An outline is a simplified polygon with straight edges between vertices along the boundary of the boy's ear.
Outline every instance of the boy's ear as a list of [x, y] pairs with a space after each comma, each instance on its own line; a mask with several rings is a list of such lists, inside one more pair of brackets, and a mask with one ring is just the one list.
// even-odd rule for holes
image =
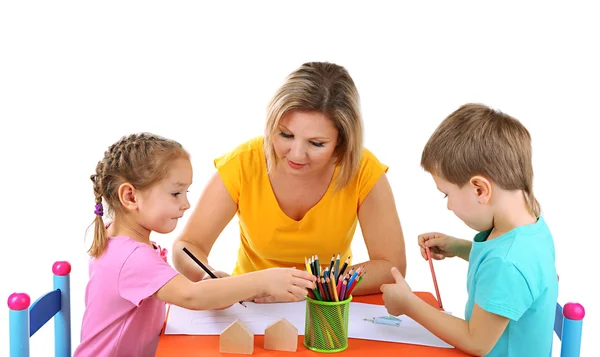
[[119, 199], [124, 209], [129, 211], [136, 210], [138, 206], [136, 198], [136, 189], [129, 183], [127, 182], [120, 185], [118, 191]]
[[469, 182], [474, 191], [477, 196], [478, 202], [482, 204], [486, 203], [490, 200], [492, 191], [492, 186], [490, 181], [486, 178], [482, 176], [473, 176]]

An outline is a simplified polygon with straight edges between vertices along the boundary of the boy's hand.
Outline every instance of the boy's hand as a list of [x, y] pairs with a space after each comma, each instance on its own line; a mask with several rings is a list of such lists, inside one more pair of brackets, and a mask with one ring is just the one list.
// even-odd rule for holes
[[425, 248], [426, 246], [430, 248], [431, 256], [433, 259], [442, 260], [446, 257], [453, 257], [459, 255], [460, 244], [460, 240], [456, 238], [444, 234], [442, 233], [433, 232], [429, 233], [425, 233], [418, 236], [418, 245], [419, 245], [422, 257], [427, 261], [427, 256]]
[[259, 282], [263, 287], [261, 297], [257, 299], [262, 302], [281, 302], [300, 301], [308, 294], [307, 289], [314, 289], [316, 277], [306, 271], [300, 270], [293, 268], [272, 268], [259, 271]]
[[397, 283], [392, 284], [383, 284], [380, 289], [383, 294], [383, 300], [388, 313], [394, 316], [399, 316], [405, 313], [410, 303], [410, 300], [415, 297], [401, 273], [394, 267], [390, 270]]

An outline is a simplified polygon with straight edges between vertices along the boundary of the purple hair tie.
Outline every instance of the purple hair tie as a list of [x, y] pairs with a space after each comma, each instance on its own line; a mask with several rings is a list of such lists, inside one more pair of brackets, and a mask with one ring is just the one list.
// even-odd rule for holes
[[103, 207], [101, 203], [95, 205], [95, 210], [94, 212], [96, 215], [103, 216]]

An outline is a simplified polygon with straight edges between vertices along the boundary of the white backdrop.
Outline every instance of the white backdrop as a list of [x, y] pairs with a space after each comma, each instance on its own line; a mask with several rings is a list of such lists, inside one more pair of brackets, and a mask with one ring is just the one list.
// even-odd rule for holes
[[[534, 149], [535, 192], [555, 238], [561, 302], [577, 300], [586, 306], [582, 356], [591, 355], [599, 332], [598, 294], [592, 293], [592, 281], [597, 280], [594, 243], [598, 235], [593, 223], [600, 214], [594, 173], [599, 153], [596, 137], [600, 77], [597, 38], [600, 27], [592, 7], [571, 1], [566, 8], [542, 3], [485, 5], [478, 2], [422, 2], [411, 7], [375, 2], [359, 5], [352, 2], [244, 2], [209, 5], [189, 1], [161, 3], [101, 2], [5, 2], [0, 4], [0, 123], [1, 187], [0, 211], [2, 247], [0, 296], [3, 302], [14, 291], [29, 293], [33, 300], [52, 287], [51, 265], [56, 260], [69, 260], [72, 265], [72, 320], [73, 348], [78, 344], [87, 272], [85, 229], [93, 221], [94, 200], [90, 176], [106, 148], [124, 134], [148, 130], [178, 140], [191, 152], [195, 173], [190, 195], [193, 205], [214, 170], [211, 160], [263, 131], [266, 104], [285, 76], [306, 61], [330, 61], [346, 66], [359, 88], [366, 131], [366, 145], [390, 168], [389, 175], [407, 242], [408, 282], [416, 290], [434, 292], [428, 265], [419, 255], [416, 240], [417, 234], [435, 230], [470, 239], [474, 233], [450, 212], [429, 175], [419, 167], [420, 153], [430, 134], [444, 117], [466, 102], [482, 102], [520, 119], [532, 133]], [[466, 263], [455, 259], [434, 264], [445, 308], [462, 317], [466, 300]], [[214, 266], [231, 272], [239, 239], [235, 219], [217, 242], [209, 259]], [[34, 337], [33, 356], [48, 356], [53, 328], [44, 328]], [[8, 353], [8, 312], [5, 304], [0, 310], [0, 354]], [[172, 234], [152, 237], [168, 249], [186, 220], [185, 216]], [[368, 256], [359, 231], [353, 244], [356, 262]]]

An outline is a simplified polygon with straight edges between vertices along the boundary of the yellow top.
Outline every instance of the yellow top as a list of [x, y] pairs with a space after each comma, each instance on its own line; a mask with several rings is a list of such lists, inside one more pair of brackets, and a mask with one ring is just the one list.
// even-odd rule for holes
[[[232, 199], [237, 203], [241, 242], [233, 275], [274, 267], [295, 267], [299, 269], [305, 269], [304, 259], [316, 254], [321, 265], [329, 264], [333, 254], [340, 253], [340, 267], [351, 254], [351, 244], [358, 220], [357, 212], [360, 205], [382, 174], [388, 171], [388, 167], [380, 162], [370, 151], [364, 148], [359, 170], [353, 179], [342, 189], [336, 192], [334, 179], [319, 202], [309, 210], [301, 220], [297, 221], [287, 216], [280, 208], [273, 192], [268, 175], [263, 145], [263, 136], [244, 142], [232, 151], [214, 160], [215, 165]], [[334, 178], [338, 171], [336, 167]]]

